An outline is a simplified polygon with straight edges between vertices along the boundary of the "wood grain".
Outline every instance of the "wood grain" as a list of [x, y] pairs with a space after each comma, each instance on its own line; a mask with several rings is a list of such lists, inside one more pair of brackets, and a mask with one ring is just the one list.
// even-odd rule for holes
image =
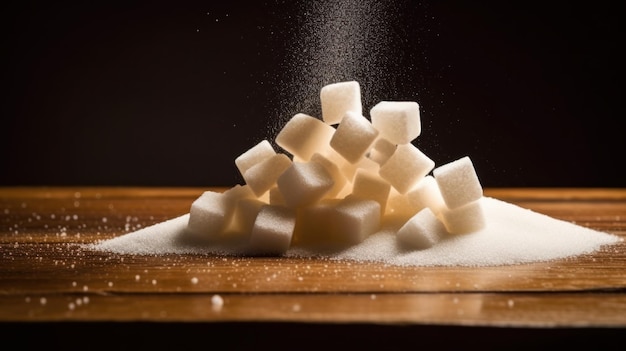
[[[131, 256], [89, 251], [80, 245], [117, 236], [188, 212], [191, 202], [205, 190], [223, 190], [219, 188], [201, 188], [14, 187], [0, 189], [0, 322], [122, 322], [139, 321], [224, 323], [229, 322], [341, 323], [540, 328], [567, 327], [626, 328], [626, 242], [621, 242], [593, 253], [569, 259], [518, 265], [489, 267], [399, 267], [370, 263], [314, 259], [226, 257], [198, 255]], [[626, 237], [626, 189], [551, 189], [484, 189], [486, 195], [587, 227]], [[215, 306], [211, 300], [216, 294], [223, 298], [223, 306]]]

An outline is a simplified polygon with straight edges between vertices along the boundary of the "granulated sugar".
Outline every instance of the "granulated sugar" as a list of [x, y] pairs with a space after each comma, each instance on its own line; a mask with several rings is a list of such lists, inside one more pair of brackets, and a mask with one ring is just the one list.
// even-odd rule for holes
[[[601, 232], [547, 216], [503, 201], [488, 197], [481, 198], [487, 223], [484, 229], [464, 235], [447, 235], [436, 245], [430, 248], [421, 250], [406, 250], [396, 240], [394, 228], [384, 228], [360, 243], [344, 250], [331, 253], [300, 249], [296, 247], [289, 248], [284, 257], [319, 257], [335, 260], [348, 260], [364, 262], [378, 262], [391, 265], [410, 266], [484, 266], [507, 265], [556, 260], [594, 252], [605, 245], [610, 245], [621, 241], [620, 237], [607, 233]], [[89, 245], [90, 249], [120, 254], [143, 255], [186, 254], [202, 254], [241, 255], [238, 251], [215, 245], [206, 245], [200, 246], [186, 242], [185, 235], [188, 219], [188, 214], [180, 216], [112, 239]]]

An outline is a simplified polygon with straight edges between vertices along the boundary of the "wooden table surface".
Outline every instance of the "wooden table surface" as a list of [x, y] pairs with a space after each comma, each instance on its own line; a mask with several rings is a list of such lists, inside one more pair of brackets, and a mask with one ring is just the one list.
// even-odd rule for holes
[[[5, 187], [0, 189], [0, 321], [5, 332], [30, 328], [60, 331], [70, 323], [80, 330], [86, 325], [129, 326], [149, 325], [162, 328], [185, 325], [187, 331], [248, 334], [262, 330], [267, 338], [284, 338], [297, 335], [316, 341], [306, 331], [317, 330], [326, 335], [358, 335], [359, 340], [379, 341], [380, 331], [392, 336], [446, 335], [471, 331], [473, 337], [500, 335], [503, 341], [513, 331], [553, 336], [568, 331], [567, 338], [593, 333], [592, 337], [608, 340], [602, 333], [626, 331], [626, 241], [592, 253], [574, 258], [529, 264], [489, 267], [396, 267], [372, 263], [332, 261], [321, 259], [219, 257], [198, 255], [130, 256], [84, 250], [80, 245], [117, 236], [188, 212], [191, 202], [206, 190], [222, 190], [217, 188], [63, 187]], [[485, 194], [553, 217], [626, 238], [626, 189], [486, 188]], [[237, 345], [255, 345], [251, 338], [240, 338]], [[222, 306], [211, 303], [215, 295], [223, 298]]]

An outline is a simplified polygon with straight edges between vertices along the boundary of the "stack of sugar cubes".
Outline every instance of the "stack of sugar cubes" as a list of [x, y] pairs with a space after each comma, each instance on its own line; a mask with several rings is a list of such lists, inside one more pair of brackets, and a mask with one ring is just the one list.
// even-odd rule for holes
[[276, 152], [269, 140], [263, 140], [236, 158], [235, 163], [245, 182], [222, 192], [206, 191], [191, 204], [187, 231], [191, 237], [210, 243], [217, 243], [240, 247], [245, 253], [253, 255], [281, 255], [293, 246], [315, 249], [334, 250], [358, 244], [387, 224], [394, 224], [399, 242], [408, 248], [423, 249], [433, 246], [446, 235], [461, 235], [476, 231], [486, 226], [481, 204], [482, 188], [472, 163], [467, 156], [436, 168], [433, 161], [411, 143], [421, 134], [419, 103], [407, 101], [381, 101], [370, 110], [370, 120], [363, 115], [360, 85], [355, 80], [325, 85], [320, 92], [322, 119], [302, 113], [294, 115], [276, 136], [275, 143], [285, 152]]

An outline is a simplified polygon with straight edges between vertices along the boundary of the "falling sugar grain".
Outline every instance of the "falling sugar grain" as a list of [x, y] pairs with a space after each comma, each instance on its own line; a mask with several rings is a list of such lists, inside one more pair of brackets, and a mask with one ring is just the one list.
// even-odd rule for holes
[[[368, 107], [392, 94], [398, 96], [408, 84], [416, 84], [415, 89], [423, 89], [423, 75], [416, 74], [417, 70], [427, 71], [427, 59], [425, 49], [428, 35], [422, 23], [430, 21], [426, 5], [402, 2], [384, 2], [372, 0], [353, 0], [341, 1], [297, 1], [298, 12], [294, 13], [288, 28], [283, 28], [287, 39], [275, 45], [285, 45], [286, 56], [278, 64], [283, 74], [279, 77], [267, 77], [278, 88], [270, 99], [272, 120], [267, 124], [267, 139], [273, 139], [289, 116], [301, 111], [314, 115], [319, 115], [319, 92], [317, 87], [340, 81], [356, 80], [369, 89], [363, 95], [364, 106]], [[401, 21], [408, 21], [406, 11], [419, 11], [420, 15], [410, 18], [410, 25]], [[416, 46], [422, 50], [396, 50], [405, 45]], [[391, 67], [403, 67], [402, 70], [391, 71]]]

